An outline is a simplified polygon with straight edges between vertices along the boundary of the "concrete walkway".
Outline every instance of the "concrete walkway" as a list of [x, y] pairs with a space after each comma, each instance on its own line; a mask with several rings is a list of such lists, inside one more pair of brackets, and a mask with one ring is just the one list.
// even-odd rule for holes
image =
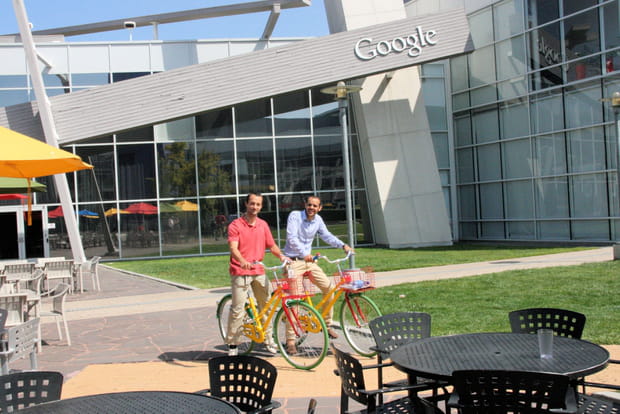
[[[196, 370], [187, 370], [192, 363], [203, 363], [201, 370], [204, 374], [204, 362], [213, 356], [226, 352], [216, 327], [215, 308], [218, 299], [230, 290], [226, 288], [203, 290], [188, 290], [151, 278], [121, 272], [104, 265], [100, 267], [102, 292], [88, 291], [70, 296], [67, 305], [67, 312], [73, 345], [69, 347], [57, 339], [56, 327], [51, 320], [43, 320], [42, 335], [45, 344], [39, 358], [39, 369], [60, 371], [65, 375], [67, 396], [91, 393], [85, 383], [96, 385], [106, 380], [101, 376], [121, 371], [120, 367], [130, 363], [143, 363], [160, 364], [156, 371], [162, 378], [171, 375], [162, 370], [162, 366], [180, 365], [186, 367], [183, 376], [196, 375]], [[377, 285], [383, 286], [412, 282], [460, 277], [519, 269], [569, 265], [613, 260], [612, 247], [575, 252], [515, 259], [377, 273]], [[322, 384], [319, 376], [329, 382], [330, 392], [321, 393], [317, 390], [308, 391], [304, 388], [304, 396], [320, 396], [318, 412], [334, 412], [338, 402], [338, 381], [332, 373], [333, 362], [325, 361], [322, 369], [315, 372], [302, 372], [286, 368], [285, 364], [280, 367], [278, 383], [291, 383], [287, 378], [302, 378], [305, 384]], [[308, 397], [295, 398], [293, 390], [287, 389], [277, 396], [280, 401], [285, 400], [284, 408], [277, 412], [304, 413]], [[111, 369], [108, 374], [94, 373], [96, 380], [84, 381], [85, 371], [92, 372], [94, 366]], [[27, 369], [29, 364], [21, 359], [10, 366], [16, 369]], [[153, 378], [137, 378], [148, 389]], [[341, 337], [338, 344], [347, 348]], [[274, 365], [281, 366], [275, 363], [281, 357], [273, 357]], [[140, 372], [133, 366], [131, 372]], [[188, 391], [207, 387], [200, 386]], [[122, 385], [121, 378], [116, 381]]]

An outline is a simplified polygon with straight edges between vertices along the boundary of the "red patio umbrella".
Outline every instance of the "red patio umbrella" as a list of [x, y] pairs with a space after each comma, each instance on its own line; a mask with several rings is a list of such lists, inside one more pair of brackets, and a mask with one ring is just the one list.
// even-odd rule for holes
[[20, 199], [18, 200], [26, 199], [29, 197], [28, 196], [21, 194], [0, 194], [0, 200], [13, 200]]
[[48, 211], [48, 218], [55, 218], [63, 216], [63, 213], [62, 206], [58, 206], [58, 207], [52, 210]]
[[153, 214], [157, 214], [157, 207], [147, 203], [142, 202], [138, 203], [135, 203], [123, 210], [132, 214], [146, 214], [144, 215]]

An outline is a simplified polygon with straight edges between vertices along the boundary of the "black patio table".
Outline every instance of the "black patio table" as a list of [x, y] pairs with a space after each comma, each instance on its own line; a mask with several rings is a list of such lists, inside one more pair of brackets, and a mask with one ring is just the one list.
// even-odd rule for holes
[[474, 333], [446, 336], [430, 337], [406, 344], [391, 352], [390, 358], [398, 369], [405, 372], [412, 378], [416, 376], [451, 381], [452, 372], [458, 370], [509, 370], [543, 372], [563, 374], [575, 379], [597, 372], [605, 368], [610, 357], [609, 352], [599, 345], [583, 340], [554, 336], [553, 345], [553, 359], [543, 359], [539, 358], [538, 340], [537, 335], [514, 333]]
[[196, 414], [200, 413], [227, 414], [240, 414], [241, 412], [236, 406], [220, 398], [191, 393], [164, 391], [138, 391], [132, 392], [110, 393], [79, 397], [49, 402], [19, 410], [24, 413], [69, 414], [73, 413], [80, 414], [119, 414], [124, 413], [167, 414], [171, 413], [180, 414]]

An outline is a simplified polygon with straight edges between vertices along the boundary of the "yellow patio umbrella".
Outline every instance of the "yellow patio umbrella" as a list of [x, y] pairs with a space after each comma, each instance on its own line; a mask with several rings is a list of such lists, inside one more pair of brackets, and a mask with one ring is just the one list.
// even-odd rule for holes
[[119, 210], [115, 208], [110, 208], [104, 212], [104, 215], [107, 217], [114, 215], [118, 214], [116, 213], [125, 214], [131, 214], [131, 213], [121, 209], [122, 210]]
[[[32, 178], [57, 174], [92, 168], [93, 166], [83, 162], [79, 156], [52, 146], [46, 143], [0, 126], [0, 170], [0, 177], [28, 178], [28, 184]], [[31, 205], [30, 188], [28, 188], [29, 199], [28, 204], [28, 225], [31, 225]]]
[[198, 205], [195, 203], [191, 202], [187, 200], [183, 200], [176, 203], [174, 204], [177, 206], [183, 211], [198, 211]]

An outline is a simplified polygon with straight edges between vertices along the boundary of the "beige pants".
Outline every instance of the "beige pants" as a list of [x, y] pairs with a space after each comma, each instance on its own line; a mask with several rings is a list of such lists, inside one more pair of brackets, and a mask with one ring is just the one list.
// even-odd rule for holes
[[[291, 263], [290, 267], [293, 271], [296, 277], [302, 277], [304, 273], [309, 271], [311, 274], [311, 281], [326, 295], [332, 287], [331, 279], [327, 276], [319, 265], [314, 262], [306, 262], [302, 260], [296, 260]], [[333, 310], [333, 306], [329, 311], [328, 315], [324, 318], [326, 326], [328, 327], [332, 324]], [[287, 331], [286, 335], [287, 339], [294, 339], [295, 335], [293, 328], [287, 324]]]
[[[227, 331], [227, 339], [226, 341], [228, 345], [238, 345], [243, 334], [243, 319], [245, 311], [244, 307], [247, 297], [248, 289], [251, 287], [257, 303], [257, 307], [259, 311], [265, 306], [270, 294], [270, 286], [265, 275], [249, 275], [247, 276], [231, 276], [232, 300], [228, 322]], [[265, 333], [265, 343], [272, 343], [272, 327], [267, 325]]]

